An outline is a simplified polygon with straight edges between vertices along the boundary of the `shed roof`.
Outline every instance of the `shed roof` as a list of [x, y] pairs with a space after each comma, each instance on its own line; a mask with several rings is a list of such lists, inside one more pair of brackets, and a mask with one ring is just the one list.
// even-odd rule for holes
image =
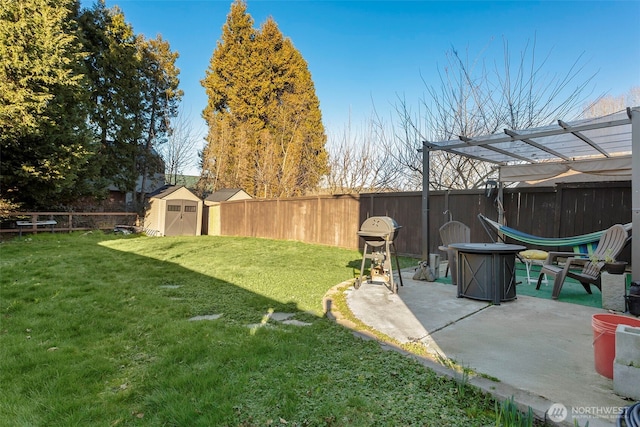
[[190, 195], [194, 197], [199, 199], [193, 192], [183, 185], [177, 185], [165, 184], [152, 192], [147, 194], [148, 199], [155, 198], [162, 199], [174, 193], [183, 189]]
[[221, 189], [216, 191], [208, 196], [205, 200], [212, 202], [219, 202], [226, 201], [230, 199], [238, 193], [243, 192], [243, 190], [239, 188], [233, 189]]
[[162, 198], [172, 193], [182, 186], [173, 185], [167, 184], [166, 184], [153, 191], [148, 193], [147, 196], [150, 198]]

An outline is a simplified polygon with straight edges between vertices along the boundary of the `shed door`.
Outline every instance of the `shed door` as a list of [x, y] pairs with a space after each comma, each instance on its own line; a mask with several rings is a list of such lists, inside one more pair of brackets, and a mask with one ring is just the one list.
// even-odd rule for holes
[[165, 236], [190, 235], [195, 235], [197, 230], [197, 216], [198, 202], [187, 200], [168, 200], [167, 205], [165, 232]]

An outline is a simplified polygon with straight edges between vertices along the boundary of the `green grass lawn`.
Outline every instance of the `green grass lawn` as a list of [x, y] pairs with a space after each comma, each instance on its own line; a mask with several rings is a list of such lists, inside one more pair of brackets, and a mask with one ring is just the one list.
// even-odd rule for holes
[[[269, 426], [483, 426], [496, 424], [495, 401], [465, 383], [443, 378], [396, 352], [383, 350], [377, 342], [360, 339], [349, 330], [322, 316], [321, 298], [332, 286], [357, 276], [361, 257], [359, 252], [293, 242], [211, 236], [162, 238], [92, 234], [38, 234], [0, 243], [0, 426]], [[297, 326], [269, 320], [269, 312], [288, 312], [309, 326]], [[193, 316], [220, 315], [217, 320], [189, 321]]]

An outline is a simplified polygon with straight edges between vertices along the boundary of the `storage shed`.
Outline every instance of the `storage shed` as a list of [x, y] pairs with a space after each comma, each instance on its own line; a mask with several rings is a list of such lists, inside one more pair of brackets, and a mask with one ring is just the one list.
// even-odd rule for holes
[[201, 235], [202, 223], [203, 201], [188, 189], [181, 185], [166, 185], [147, 195], [149, 205], [145, 214], [144, 227], [151, 230], [158, 230], [158, 235], [167, 236], [190, 235]]
[[242, 189], [236, 189], [221, 189], [208, 196], [204, 201], [204, 211], [203, 234], [210, 235], [221, 235], [220, 222], [220, 202], [240, 200], [251, 199], [252, 197]]

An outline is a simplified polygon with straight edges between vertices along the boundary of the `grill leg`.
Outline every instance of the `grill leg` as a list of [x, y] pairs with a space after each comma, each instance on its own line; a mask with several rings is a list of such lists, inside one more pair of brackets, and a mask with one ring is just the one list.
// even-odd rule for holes
[[363, 253], [363, 256], [361, 265], [360, 274], [355, 283], [355, 288], [358, 289], [362, 283], [362, 282], [367, 280], [364, 275], [365, 263], [366, 263], [367, 255], [368, 244], [365, 242]]
[[385, 244], [386, 258], [385, 263], [389, 262], [388, 263], [388, 267], [389, 281], [391, 289], [393, 293], [397, 293], [398, 291], [398, 287], [396, 283], [394, 282], [391, 255], [391, 244], [389, 240], [385, 240]]
[[396, 266], [398, 273], [400, 284], [400, 286], [403, 286], [403, 282], [401, 274], [399, 261], [396, 250], [394, 242], [391, 242], [391, 244], [393, 248], [393, 255], [395, 259], [396, 263]]

